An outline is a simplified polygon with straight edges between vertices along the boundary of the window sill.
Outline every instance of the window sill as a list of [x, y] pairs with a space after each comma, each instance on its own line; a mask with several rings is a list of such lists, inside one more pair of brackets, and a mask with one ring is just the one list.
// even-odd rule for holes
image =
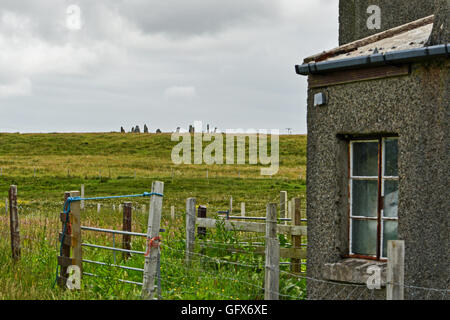
[[387, 264], [386, 262], [363, 259], [349, 258], [340, 261], [336, 263], [328, 263], [323, 266], [323, 278], [327, 280], [339, 282], [343, 282], [357, 284], [366, 284], [368, 279], [373, 273], [373, 271], [369, 273], [367, 271], [368, 268], [372, 266], [377, 266], [381, 268], [381, 287], [386, 285]]

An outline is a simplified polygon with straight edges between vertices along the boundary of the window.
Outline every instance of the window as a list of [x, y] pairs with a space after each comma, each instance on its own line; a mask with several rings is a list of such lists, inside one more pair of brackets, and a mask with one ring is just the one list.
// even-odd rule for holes
[[397, 240], [398, 214], [398, 192], [399, 188], [398, 167], [398, 138], [380, 138], [375, 140], [359, 140], [351, 141], [349, 150], [350, 158], [349, 196], [350, 221], [349, 225], [350, 251], [350, 256], [379, 259], [386, 259], [387, 253], [387, 240]]

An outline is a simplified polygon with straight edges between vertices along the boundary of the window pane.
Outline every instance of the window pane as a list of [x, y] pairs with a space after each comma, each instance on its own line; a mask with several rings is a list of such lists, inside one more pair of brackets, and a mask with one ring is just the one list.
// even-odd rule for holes
[[357, 143], [353, 143], [353, 169], [352, 176], [378, 176], [378, 142], [359, 142]]
[[384, 183], [384, 205], [383, 216], [386, 217], [397, 217], [398, 215], [398, 181], [396, 180], [385, 180]]
[[398, 176], [398, 139], [386, 139], [385, 141], [384, 139], [385, 147], [385, 151], [384, 160], [385, 160], [384, 167], [385, 165], [384, 171], [384, 175], [387, 176]]
[[398, 222], [396, 221], [384, 221], [383, 224], [383, 250], [382, 255], [383, 257], [387, 257], [387, 244], [388, 240], [397, 240], [398, 238]]
[[369, 255], [376, 255], [377, 231], [377, 221], [365, 220], [358, 220], [352, 219], [352, 253], [356, 254]]
[[373, 217], [377, 217], [378, 199], [378, 181], [360, 180], [352, 180], [352, 215], [355, 216]]

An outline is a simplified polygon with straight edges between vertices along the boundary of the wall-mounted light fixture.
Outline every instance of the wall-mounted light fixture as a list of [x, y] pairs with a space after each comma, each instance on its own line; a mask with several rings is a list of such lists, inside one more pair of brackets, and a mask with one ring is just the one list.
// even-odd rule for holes
[[323, 92], [321, 92], [314, 95], [314, 107], [326, 105], [327, 103], [327, 98], [325, 93]]

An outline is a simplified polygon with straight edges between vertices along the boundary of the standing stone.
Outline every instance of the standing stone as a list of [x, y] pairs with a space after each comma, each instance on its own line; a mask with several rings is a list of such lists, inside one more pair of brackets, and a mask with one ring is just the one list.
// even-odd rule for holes
[[157, 129], [156, 132], [158, 134], [162, 133], [160, 129]]
[[146, 124], [144, 124], [144, 133], [149, 133], [148, 128]]
[[195, 130], [193, 125], [190, 125], [189, 128], [189, 133], [195, 133]]
[[176, 133], [180, 133], [180, 129], [182, 128], [178, 127], [176, 129]]
[[135, 127], [135, 133], [140, 133], [140, 129], [138, 125]]
[[123, 127], [121, 125], [121, 133], [125, 133], [125, 131]]
[[207, 125], [207, 133], [211, 132], [210, 131], [210, 127], [208, 123]]
[[135, 132], [135, 128], [133, 127], [132, 126], [131, 133], [134, 133]]

